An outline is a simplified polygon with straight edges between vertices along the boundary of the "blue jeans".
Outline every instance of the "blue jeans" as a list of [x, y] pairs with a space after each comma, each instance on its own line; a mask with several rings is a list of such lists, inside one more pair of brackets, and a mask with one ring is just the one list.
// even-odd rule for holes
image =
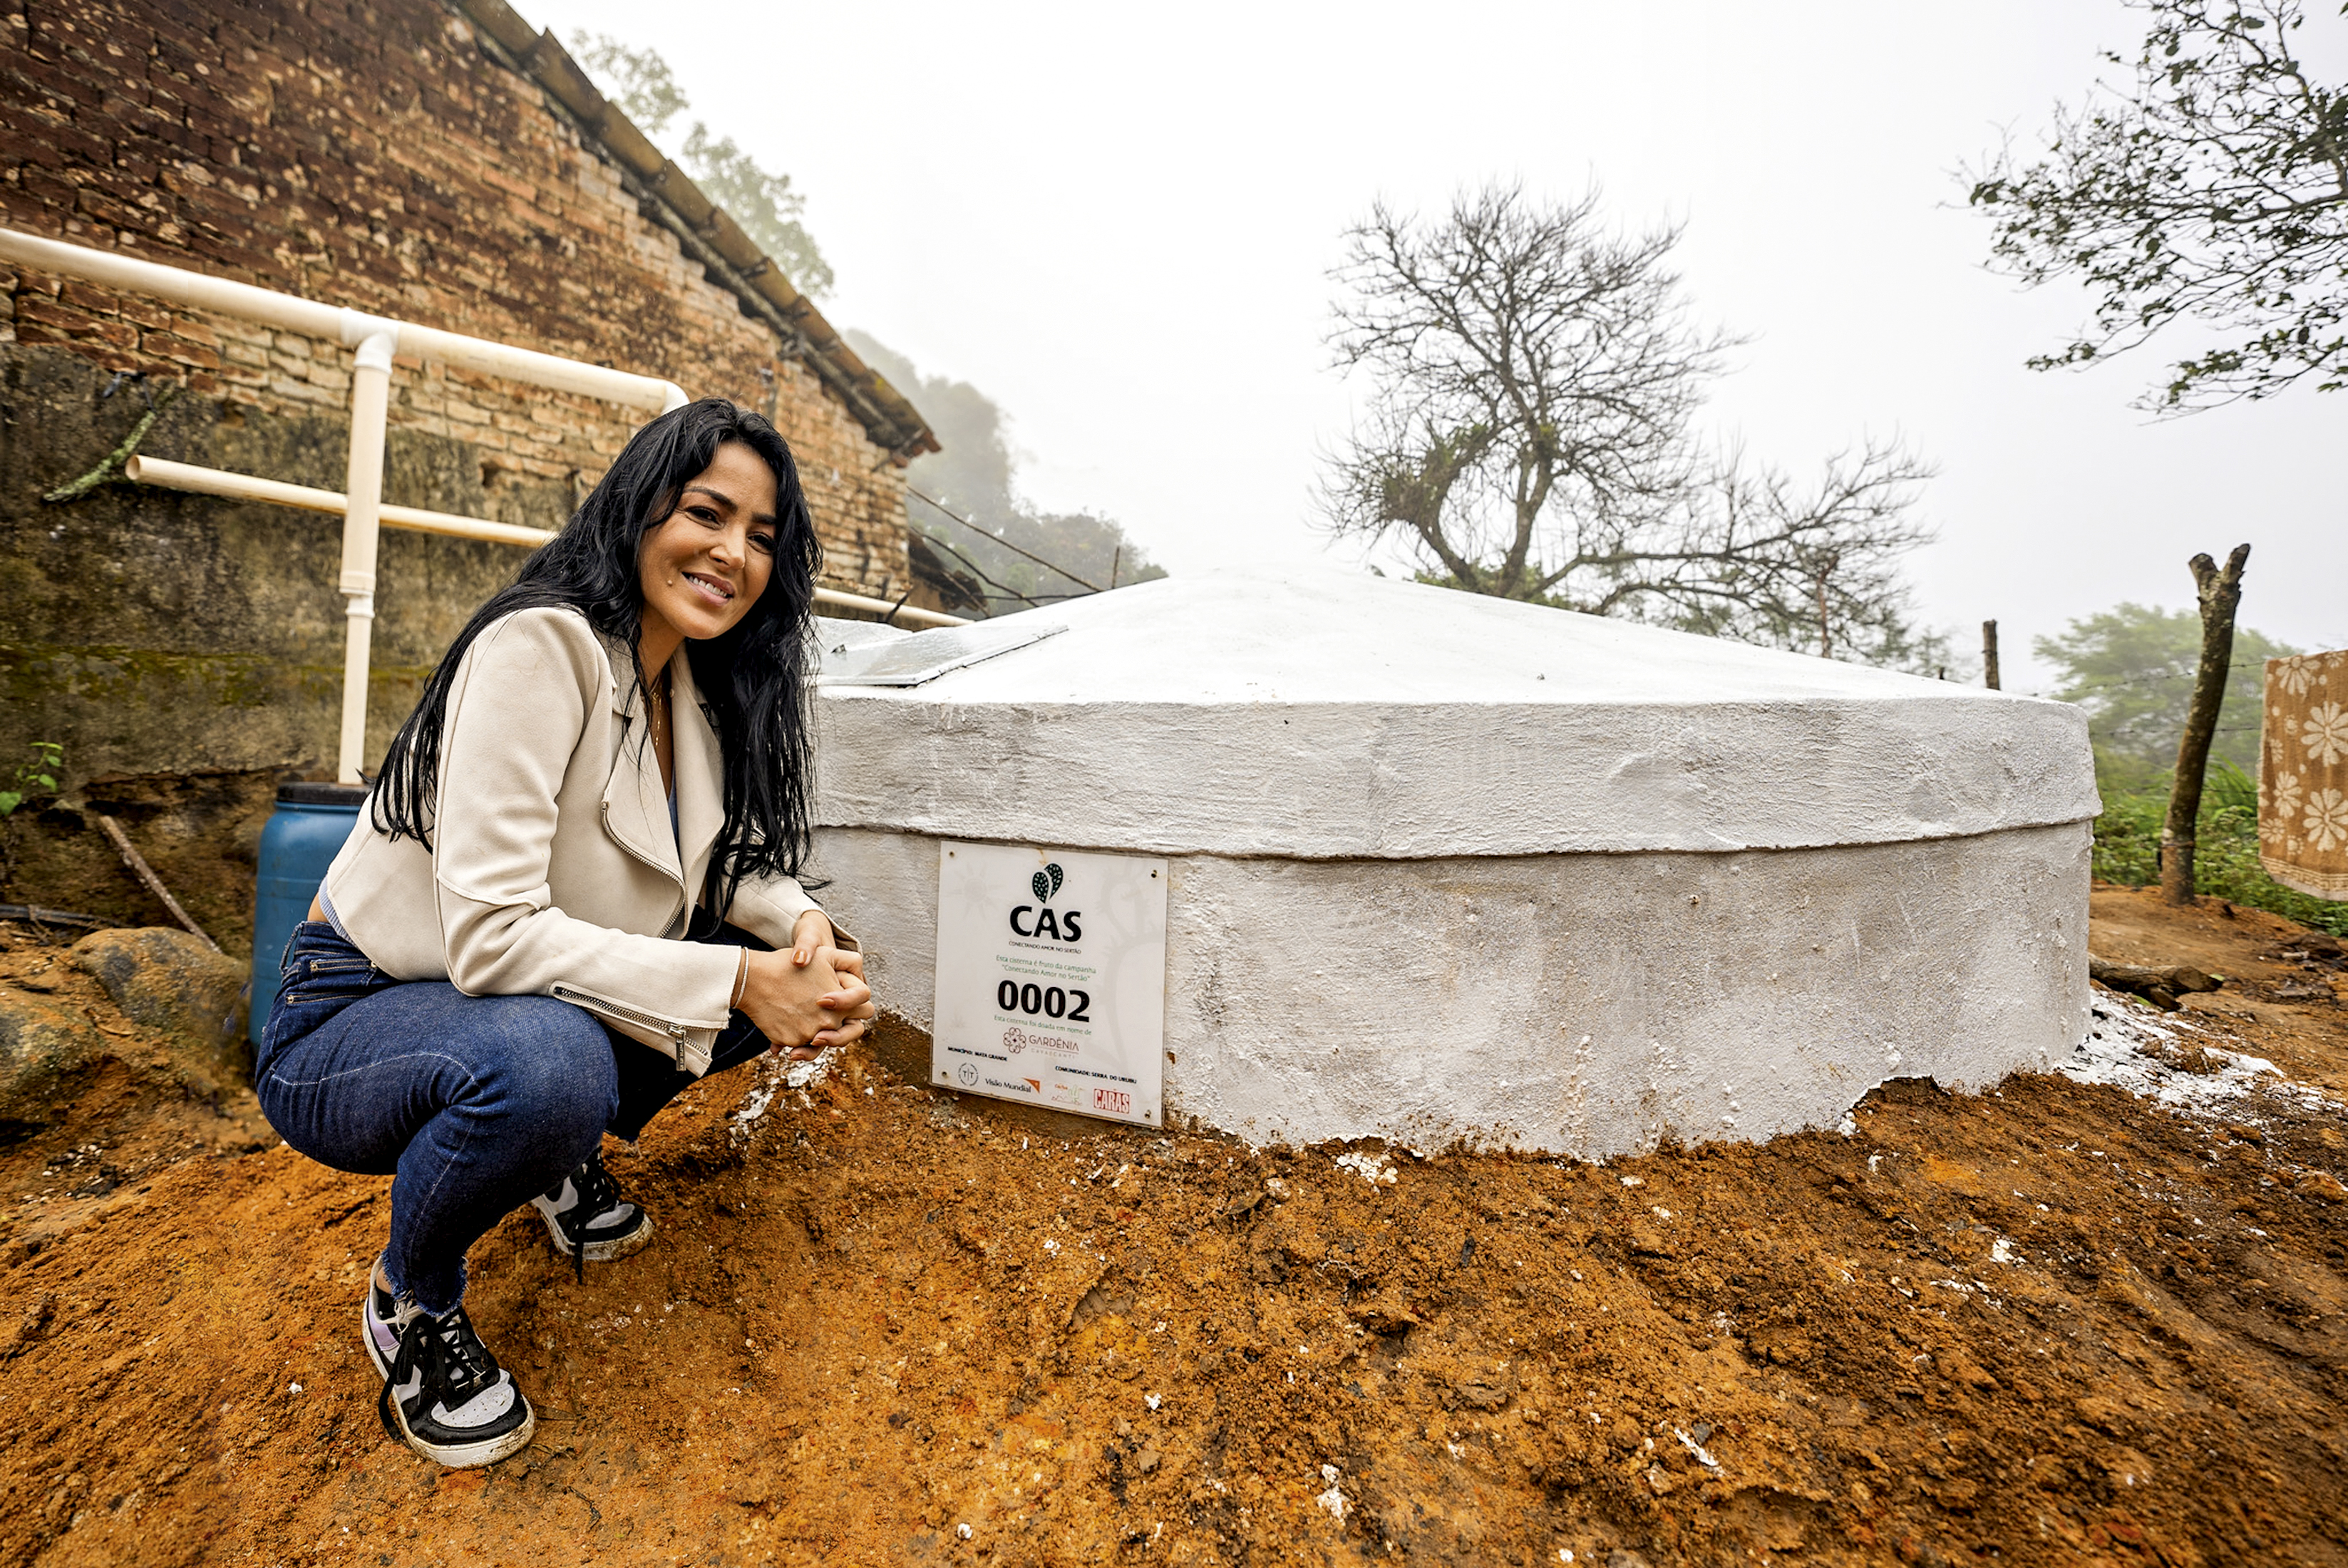
[[[453, 1308], [464, 1295], [466, 1251], [507, 1213], [552, 1186], [595, 1151], [605, 1130], [630, 1140], [693, 1078], [664, 1055], [613, 1030], [575, 1005], [541, 995], [468, 996], [446, 982], [395, 982], [324, 922], [298, 925], [283, 957], [283, 982], [256, 1057], [254, 1087], [269, 1123], [299, 1152], [339, 1171], [393, 1177], [391, 1230], [383, 1266], [391, 1284], [435, 1314]], [[713, 1048], [712, 1073], [749, 1061], [767, 1046], [745, 1015], [736, 1012]], [[692, 939], [765, 949], [766, 944], [697, 910]]]

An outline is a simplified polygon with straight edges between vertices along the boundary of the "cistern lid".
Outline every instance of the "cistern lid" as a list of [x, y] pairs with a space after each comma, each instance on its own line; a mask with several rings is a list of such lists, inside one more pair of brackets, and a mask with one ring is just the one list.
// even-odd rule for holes
[[[2084, 715], [2073, 706], [1365, 574], [1308, 569], [1277, 573], [1215, 572], [1168, 578], [984, 623], [1004, 649], [908, 686], [826, 685], [819, 700], [819, 821], [827, 826], [1165, 853], [1346, 858], [1777, 849], [1939, 838], [2086, 820], [2098, 810]], [[1018, 626], [1066, 628], [1020, 644]]]

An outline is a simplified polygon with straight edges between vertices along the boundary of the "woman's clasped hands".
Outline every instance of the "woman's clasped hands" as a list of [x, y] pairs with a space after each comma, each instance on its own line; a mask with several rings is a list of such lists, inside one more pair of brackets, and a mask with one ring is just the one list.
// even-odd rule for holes
[[796, 1060], [810, 1060], [823, 1048], [850, 1043], [863, 1035], [877, 1012], [863, 975], [863, 955], [834, 946], [835, 932], [822, 912], [810, 910], [799, 918], [790, 949], [747, 953], [747, 972], [738, 1006], [771, 1044]]

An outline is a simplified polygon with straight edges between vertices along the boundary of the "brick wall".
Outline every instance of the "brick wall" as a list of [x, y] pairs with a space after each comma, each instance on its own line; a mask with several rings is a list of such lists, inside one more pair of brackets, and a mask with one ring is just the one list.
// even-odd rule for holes
[[[722, 395], [772, 414], [798, 456], [833, 586], [895, 596], [908, 580], [902, 469], [809, 368], [683, 252], [676, 235], [641, 214], [621, 175], [530, 81], [491, 57], [469, 22], [431, 0], [63, 3], [0, 1], [0, 222], [28, 232], [197, 269], [309, 297], [674, 379], [695, 396]], [[104, 367], [183, 377], [191, 394], [275, 417], [336, 416], [348, 400], [349, 351], [237, 322], [182, 313], [67, 279], [0, 272], [0, 341], [54, 347]], [[459, 443], [477, 457], [486, 514], [551, 527], [547, 510], [598, 476], [634, 422], [601, 403], [403, 361], [394, 379], [393, 428]]]

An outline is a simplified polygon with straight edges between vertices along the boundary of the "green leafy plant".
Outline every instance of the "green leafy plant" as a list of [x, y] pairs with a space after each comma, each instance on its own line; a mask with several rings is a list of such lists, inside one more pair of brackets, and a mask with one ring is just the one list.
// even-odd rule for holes
[[2206, 772], [2203, 796], [2204, 814], [2218, 810], [2235, 810], [2248, 812], [2254, 830], [2258, 806], [2257, 782], [2240, 767], [2225, 758], [2213, 758]]
[[2091, 872], [2096, 880], [2132, 887], [2147, 885], [2157, 880], [2159, 839], [2166, 810], [2165, 792], [2158, 794], [2106, 795], [2103, 812], [2095, 822]]
[[59, 743], [38, 741], [31, 743], [32, 759], [17, 766], [14, 771], [14, 788], [0, 791], [0, 820], [11, 817], [26, 799], [36, 794], [53, 794], [58, 788], [58, 776], [62, 771], [63, 747]]

